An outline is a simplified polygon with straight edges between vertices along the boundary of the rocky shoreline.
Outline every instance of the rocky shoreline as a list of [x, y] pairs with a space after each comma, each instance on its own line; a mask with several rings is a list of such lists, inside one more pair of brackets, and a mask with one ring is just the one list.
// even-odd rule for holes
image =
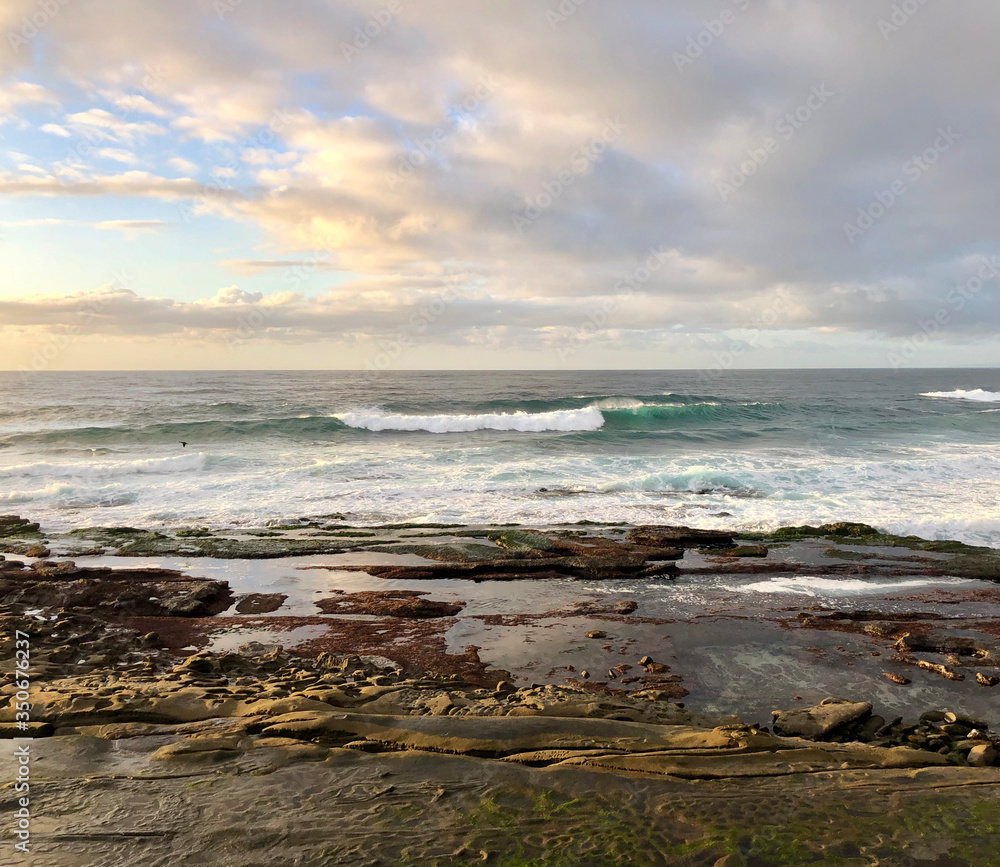
[[[7, 662], [0, 684], [0, 737], [34, 737], [34, 864], [204, 864], [220, 851], [234, 864], [530, 864], [881, 864], [988, 865], [1000, 844], [1000, 719], [967, 711], [969, 690], [992, 696], [1000, 674], [1000, 631], [989, 606], [1000, 603], [997, 551], [889, 535], [857, 523], [786, 529], [761, 537], [675, 527], [472, 528], [414, 525], [355, 529], [336, 517], [236, 533], [198, 528], [171, 533], [108, 527], [51, 534], [25, 518], [0, 516], [0, 653]], [[684, 701], [698, 672], [676, 673], [676, 661], [617, 633], [673, 623], [642, 601], [593, 602], [542, 612], [546, 621], [596, 623], [577, 644], [620, 662], [600, 671], [553, 665], [551, 682], [535, 682], [483, 661], [475, 644], [455, 653], [440, 630], [461, 625], [465, 598], [438, 599], [442, 582], [635, 582], [692, 582], [718, 575], [887, 579], [902, 575], [976, 580], [927, 605], [928, 593], [910, 603], [917, 611], [778, 611], [775, 629], [798, 629], [872, 642], [872, 654], [891, 654], [886, 687], [907, 689], [913, 676], [955, 691], [952, 704], [888, 720], [864, 694], [807, 703], [790, 694], [769, 719], [699, 711]], [[140, 567], [124, 557], [296, 560], [296, 575], [367, 580], [366, 590], [330, 586], [297, 603], [293, 586], [247, 593], [175, 565]], [[31, 719], [26, 730], [16, 724], [15, 631], [30, 635]], [[252, 618], [264, 638], [221, 650], [210, 639], [222, 627], [239, 630], [239, 618]], [[984, 607], [971, 630], [936, 610], [970, 602]], [[885, 805], [871, 812], [852, 806], [858, 791], [878, 792]], [[485, 629], [520, 628], [509, 615], [479, 615]], [[765, 802], [783, 811], [777, 824], [758, 814]], [[322, 629], [289, 645], [282, 634]], [[15, 803], [12, 782], [2, 788], [5, 810]], [[211, 814], [212, 805], [239, 812], [236, 820]], [[244, 780], [261, 780], [257, 801]], [[346, 820], [350, 834], [328, 830]]]

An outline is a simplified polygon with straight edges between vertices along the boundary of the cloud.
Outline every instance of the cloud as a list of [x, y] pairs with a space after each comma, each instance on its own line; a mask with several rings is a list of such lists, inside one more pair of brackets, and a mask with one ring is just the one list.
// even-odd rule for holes
[[166, 162], [170, 167], [182, 172], [189, 174], [194, 174], [199, 168], [197, 164], [187, 159], [180, 157], [171, 157]]
[[136, 164], [139, 160], [137, 156], [133, 153], [122, 149], [108, 148], [103, 148], [98, 151], [99, 156], [122, 163], [131, 165]]
[[15, 176], [9, 173], [0, 172], [0, 195], [89, 196], [145, 197], [169, 200], [182, 200], [208, 196], [223, 198], [239, 195], [238, 191], [210, 188], [189, 178], [169, 179], [143, 171], [133, 170], [114, 175], [89, 175], [69, 183], [53, 177]]
[[99, 131], [99, 138], [130, 143], [149, 135], [165, 134], [166, 128], [152, 121], [133, 122], [125, 119], [104, 109], [94, 108], [86, 111], [74, 113], [66, 116], [65, 121], [67, 125], [83, 132], [90, 131]]
[[25, 105], [38, 104], [58, 105], [58, 100], [50, 90], [39, 84], [25, 81], [16, 81], [0, 85], [0, 126], [8, 119], [4, 115], [14, 116], [18, 108]]
[[[265, 329], [270, 340], [310, 339], [321, 334], [388, 334], [444, 286], [442, 275], [455, 268], [466, 276], [462, 295], [425, 332], [440, 341], [493, 346], [508, 342], [541, 345], [579, 332], [592, 312], [610, 306], [600, 337], [622, 345], [724, 341], [725, 330], [797, 331], [803, 340], [870, 339], [905, 336], [944, 309], [941, 333], [956, 341], [1000, 337], [999, 279], [990, 278], [957, 310], [954, 293], [1000, 252], [993, 228], [1000, 220], [1000, 191], [994, 165], [1000, 106], [985, 70], [993, 67], [1000, 8], [990, 0], [927, 5], [896, 31], [879, 24], [894, 14], [890, 0], [818, 4], [797, 0], [754, 0], [720, 31], [702, 2], [637, 0], [626, 9], [588, 2], [553, 27], [549, 5], [517, 0], [488, 7], [429, 0], [405, 8], [349, 59], [342, 50], [371, 13], [368, 3], [240, 4], [220, 21], [209, 5], [188, 0], [153, 6], [127, 0], [101, 0], [102, 17], [69, 3], [49, 24], [38, 79], [63, 81], [104, 99], [100, 106], [59, 93], [65, 119], [39, 128], [59, 138], [94, 139], [106, 158], [167, 166], [186, 177], [168, 178], [141, 171], [96, 171], [84, 156], [43, 177], [44, 158], [30, 153], [20, 174], [0, 174], [0, 195], [115, 196], [172, 201], [228, 222], [246, 243], [218, 264], [284, 289], [303, 267], [337, 289], [277, 305]], [[211, 305], [121, 297], [112, 304], [121, 331], [145, 329], [143, 310], [164, 318], [155, 327], [223, 331], [239, 304], [271, 304], [272, 292], [256, 302], [215, 299]], [[13, 70], [0, 105], [58, 107], [54, 95]], [[623, 280], [643, 265], [652, 250], [662, 251], [659, 266], [625, 302]], [[54, 302], [24, 302], [18, 316], [49, 315]], [[792, 300], [778, 309], [772, 301], [781, 290]], [[191, 179], [203, 168], [209, 185]]]
[[128, 234], [141, 232], [156, 231], [169, 225], [166, 221], [154, 219], [146, 220], [108, 220], [92, 222], [57, 218], [42, 218], [10, 221], [0, 221], [0, 226], [13, 228], [49, 226], [78, 226], [94, 228], [101, 230], [115, 230], [122, 231]]

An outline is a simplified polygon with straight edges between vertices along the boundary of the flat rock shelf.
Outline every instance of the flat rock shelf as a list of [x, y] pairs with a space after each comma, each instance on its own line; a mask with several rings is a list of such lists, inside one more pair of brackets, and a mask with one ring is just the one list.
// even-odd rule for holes
[[[357, 528], [336, 516], [273, 527], [226, 529], [85, 528], [54, 534], [25, 517], [0, 516], [0, 652], [8, 662], [0, 686], [0, 736], [12, 763], [16, 737], [32, 736], [33, 865], [206, 864], [207, 852], [223, 852], [232, 864], [690, 864], [694, 865], [855, 864], [987, 865], [1000, 847], [1000, 718], [1000, 556], [991, 549], [885, 534], [865, 524], [841, 523], [748, 535], [684, 527], [580, 524], [531, 528], [412, 524]], [[31, 723], [17, 727], [14, 631], [30, 635]]]

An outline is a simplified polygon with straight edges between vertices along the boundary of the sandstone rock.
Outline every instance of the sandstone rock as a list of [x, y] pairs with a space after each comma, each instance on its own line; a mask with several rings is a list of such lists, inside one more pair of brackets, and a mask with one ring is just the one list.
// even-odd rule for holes
[[972, 748], [967, 755], [967, 760], [970, 766], [977, 767], [986, 767], [996, 764], [998, 754], [996, 749], [992, 745], [986, 744], [982, 744]]
[[19, 724], [12, 722], [4, 722], [0, 724], [0, 739], [26, 738], [38, 738], [51, 736], [54, 732], [54, 728], [50, 723], [44, 722], [28, 722], [26, 728], [22, 728]]
[[244, 746], [248, 745], [246, 738], [236, 734], [230, 735], [210, 735], [189, 737], [175, 743], [164, 746], [155, 751], [150, 758], [155, 761], [182, 759], [192, 759], [199, 762], [212, 763], [234, 758], [244, 751]]
[[601, 630], [593, 630], [586, 633], [586, 637], [590, 639], [603, 639], [607, 638], [607, 633]]
[[979, 684], [983, 686], [992, 687], [1000, 684], [1000, 677], [988, 675], [981, 672], [977, 672], [976, 679]]
[[893, 682], [900, 685], [907, 685], [913, 682], [908, 678], [903, 675], [893, 672], [886, 671], [882, 673], [884, 677]]
[[872, 704], [835, 699], [827, 699], [820, 705], [808, 708], [793, 710], [779, 710], [774, 712], [774, 729], [776, 733], [813, 739], [819, 739], [831, 734], [851, 723], [868, 717], [872, 710]]

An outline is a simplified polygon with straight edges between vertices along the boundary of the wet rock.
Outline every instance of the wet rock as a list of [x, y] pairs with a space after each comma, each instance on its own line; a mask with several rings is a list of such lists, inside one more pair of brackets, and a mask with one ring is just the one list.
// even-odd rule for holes
[[607, 638], [607, 632], [600, 630], [593, 630], [586, 633], [586, 637], [590, 639], [603, 639]]
[[617, 611], [622, 614], [629, 614], [635, 612], [639, 605], [634, 601], [628, 600], [630, 601], [622, 601], [617, 603], [616, 606]]
[[913, 682], [911, 680], [903, 675], [893, 672], [886, 671], [882, 673], [884, 677], [893, 682], [900, 685], [907, 685]]
[[767, 557], [769, 552], [767, 547], [763, 545], [741, 545], [729, 549], [717, 550], [712, 548], [704, 549], [701, 553], [708, 553], [726, 557], [747, 558], [760, 558]]
[[872, 704], [838, 699], [826, 699], [821, 705], [802, 709], [773, 711], [775, 733], [812, 739], [823, 738], [850, 724], [868, 717], [872, 710]]
[[270, 594], [252, 593], [239, 598], [236, 605], [236, 612], [242, 614], [253, 614], [270, 613], [280, 608], [287, 599], [287, 595], [279, 593]]
[[465, 602], [448, 602], [423, 599], [428, 591], [391, 590], [389, 591], [367, 591], [351, 594], [341, 594], [319, 601], [315, 604], [326, 614], [357, 614], [420, 619], [427, 618], [450, 617], [457, 615], [465, 606]]
[[682, 526], [645, 525], [631, 528], [626, 535], [627, 539], [638, 544], [656, 548], [689, 547], [703, 546], [710, 547], [734, 548], [735, 534], [727, 531], [694, 529]]
[[945, 721], [950, 724], [956, 724], [972, 728], [984, 729], [988, 728], [988, 724], [984, 721], [966, 714], [954, 712], [946, 712], [944, 716]]
[[23, 556], [37, 558], [46, 558], [51, 556], [51, 551], [43, 545], [32, 545], [25, 549]]
[[654, 661], [650, 656], [647, 655], [642, 657], [639, 661], [639, 666], [646, 666], [650, 664]]
[[977, 672], [976, 677], [977, 683], [983, 686], [992, 687], [997, 686], [1000, 682], [1000, 677], [985, 674], [981, 672]]
[[881, 716], [877, 715], [873, 715], [865, 722], [861, 730], [861, 734], [867, 737], [871, 738], [875, 737], [877, 733], [886, 723], [885, 719]]
[[648, 674], [663, 674], [667, 673], [671, 670], [669, 665], [660, 662], [650, 661], [643, 666], [645, 670]]
[[943, 635], [937, 632], [932, 631], [924, 634], [908, 633], [902, 636], [895, 644], [896, 649], [906, 652], [931, 652], [964, 655], [973, 655], [979, 647], [976, 641], [971, 638], [947, 635]]
[[34, 534], [38, 532], [40, 525], [14, 515], [5, 515], [0, 517], [0, 537], [14, 537]]
[[918, 659], [914, 657], [902, 655], [893, 656], [894, 661], [916, 666], [921, 669], [938, 674], [948, 679], [956, 681], [965, 681], [965, 675], [954, 670], [943, 664], [935, 663], [925, 660]]

